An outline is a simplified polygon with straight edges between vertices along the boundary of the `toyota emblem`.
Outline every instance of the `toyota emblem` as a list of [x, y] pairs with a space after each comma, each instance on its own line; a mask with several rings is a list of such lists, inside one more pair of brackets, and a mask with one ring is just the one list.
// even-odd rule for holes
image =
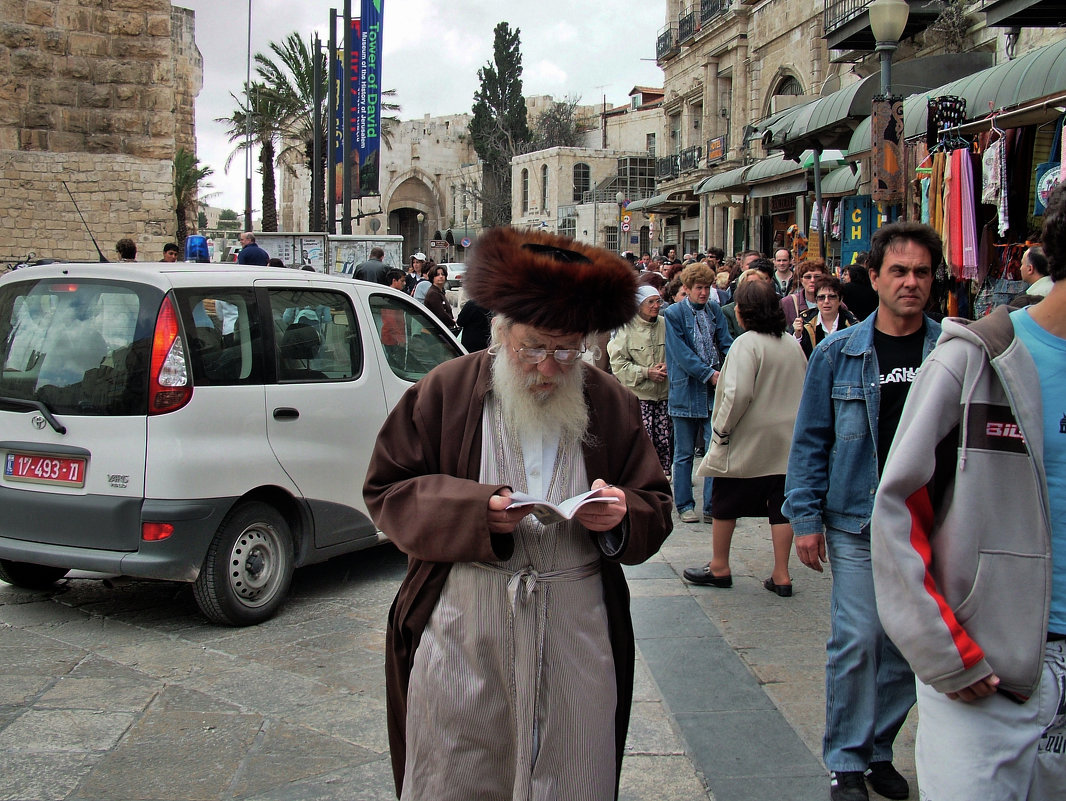
[[42, 430], [46, 427], [47, 423], [44, 417], [38, 414], [33, 416], [31, 420], [32, 425], [38, 430]]

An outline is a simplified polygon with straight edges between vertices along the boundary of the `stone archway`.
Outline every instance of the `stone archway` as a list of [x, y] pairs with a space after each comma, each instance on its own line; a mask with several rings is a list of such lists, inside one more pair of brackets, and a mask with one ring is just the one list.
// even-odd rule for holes
[[[430, 186], [419, 176], [411, 175], [400, 182], [389, 194], [388, 205], [388, 229], [390, 233], [404, 235], [404, 257], [406, 262], [412, 254], [420, 250], [429, 254], [429, 241], [442, 226], [442, 220], [439, 201]], [[425, 217], [420, 225], [417, 218], [420, 213]]]

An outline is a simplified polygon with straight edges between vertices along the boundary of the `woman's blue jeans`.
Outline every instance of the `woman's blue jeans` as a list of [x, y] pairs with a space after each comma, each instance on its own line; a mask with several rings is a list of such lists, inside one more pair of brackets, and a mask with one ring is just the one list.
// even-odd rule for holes
[[[679, 513], [695, 507], [695, 502], [692, 490], [692, 482], [694, 454], [698, 432], [702, 423], [704, 452], [710, 445], [711, 426], [710, 418], [688, 418], [674, 416], [673, 420], [674, 438], [674, 457], [672, 474], [674, 483], [674, 501]], [[704, 480], [703, 495], [703, 516], [709, 520], [711, 516], [711, 504], [712, 478], [707, 476]]]

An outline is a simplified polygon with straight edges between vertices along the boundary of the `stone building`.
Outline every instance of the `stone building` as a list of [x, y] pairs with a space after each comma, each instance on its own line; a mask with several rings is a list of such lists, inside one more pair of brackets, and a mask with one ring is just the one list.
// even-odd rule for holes
[[97, 260], [96, 251], [67, 192], [68, 188], [104, 255], [113, 260], [115, 241], [127, 236], [136, 240], [142, 259], [160, 257], [163, 244], [172, 238], [176, 225], [173, 200], [173, 158], [178, 147], [195, 151], [194, 100], [202, 85], [202, 59], [194, 41], [194, 13], [163, 0], [0, 0], [0, 195], [0, 224], [4, 231], [0, 260], [20, 258], [32, 251], [39, 257]]
[[[875, 52], [866, 0], [667, 0], [665, 24], [656, 38], [656, 56], [664, 75], [663, 118], [667, 134], [656, 155], [656, 197], [636, 205], [639, 211], [663, 214], [665, 239], [686, 252], [717, 244], [732, 252], [751, 247], [768, 251], [779, 244], [793, 223], [806, 230], [814, 197], [812, 151], [848, 150], [853, 135], [870, 115], [871, 97], [879, 91], [879, 56]], [[1039, 0], [951, 0], [941, 3], [908, 0], [911, 13], [893, 61], [893, 90], [902, 95], [919, 94], [1002, 62], [1063, 36], [1052, 28], [1058, 4]], [[840, 196], [867, 190], [870, 184], [868, 158], [831, 187]]]

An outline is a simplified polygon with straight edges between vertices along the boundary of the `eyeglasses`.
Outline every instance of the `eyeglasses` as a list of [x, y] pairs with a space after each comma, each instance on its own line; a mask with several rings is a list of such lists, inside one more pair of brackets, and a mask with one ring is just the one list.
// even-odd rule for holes
[[817, 278], [822, 273], [806, 273], [801, 276], [802, 280], [813, 280]]
[[839, 296], [836, 294], [817, 294], [816, 297], [816, 301], [820, 302], [834, 300], [838, 300]]
[[515, 348], [511, 348], [517, 355], [520, 361], [530, 364], [539, 364], [545, 360], [549, 354], [553, 356], [556, 362], [562, 365], [570, 365], [577, 361], [585, 351], [583, 347], [579, 349], [556, 349], [550, 350], [542, 348]]
[[648, 303], [653, 306], [661, 306], [663, 302], [661, 298], [650, 298], [642, 302], [644, 303]]

